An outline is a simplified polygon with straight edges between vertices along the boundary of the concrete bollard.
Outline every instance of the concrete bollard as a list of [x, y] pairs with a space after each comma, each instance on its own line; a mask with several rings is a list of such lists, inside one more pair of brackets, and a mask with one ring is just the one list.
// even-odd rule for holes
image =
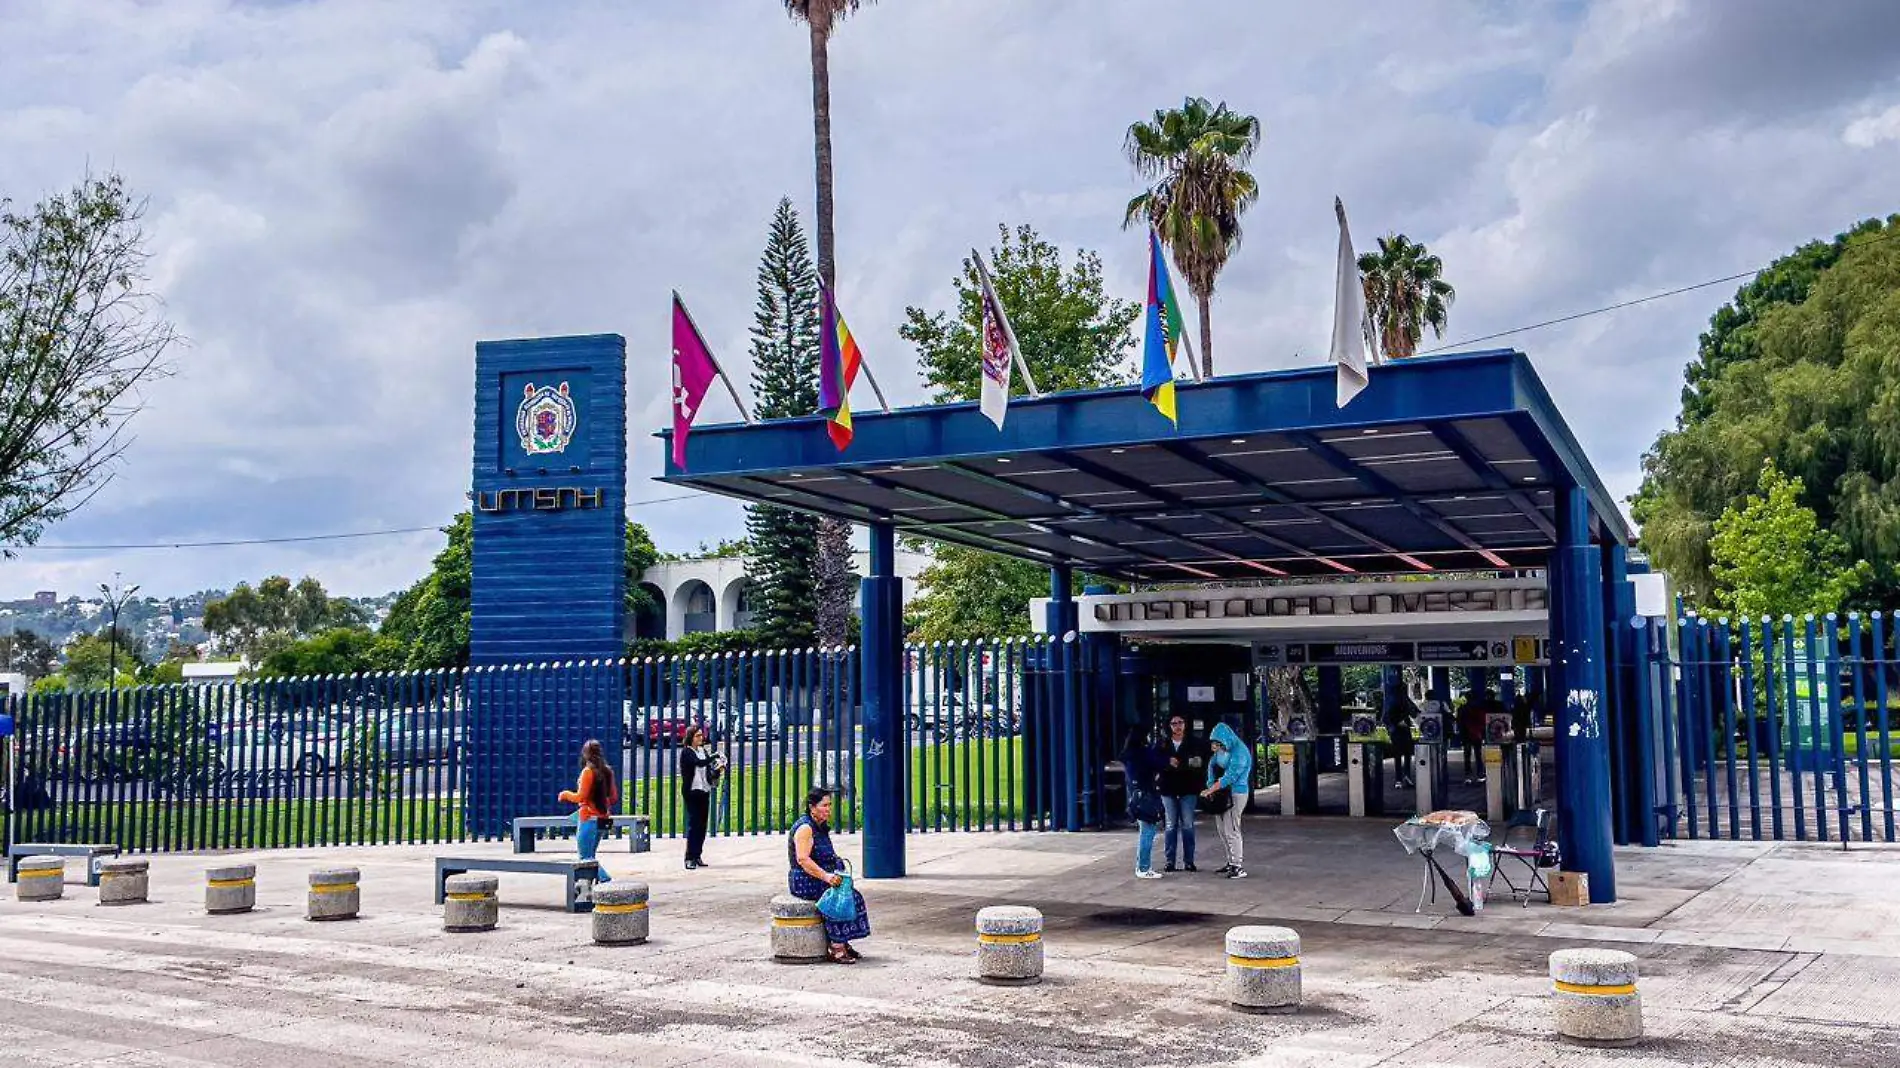
[[499, 879], [492, 875], [462, 874], [449, 876], [446, 881], [444, 908], [444, 930], [452, 932], [475, 932], [491, 930], [497, 925], [499, 913], [498, 891]]
[[597, 884], [593, 890], [592, 935], [594, 943], [601, 945], [623, 945], [643, 943], [648, 939], [650, 927], [649, 890], [647, 884], [625, 880], [617, 880], [604, 885]]
[[209, 868], [207, 872], [205, 907], [207, 912], [214, 915], [238, 914], [250, 911], [256, 906], [256, 867], [253, 863]]
[[350, 867], [315, 870], [308, 876], [307, 919], [314, 921], [348, 920], [357, 918], [360, 910], [360, 870]]
[[35, 856], [25, 858], [18, 864], [16, 896], [19, 901], [48, 901], [61, 899], [64, 893], [65, 877], [65, 859], [58, 856]]
[[144, 903], [148, 902], [149, 880], [149, 861], [145, 859], [110, 859], [99, 862], [99, 905], [114, 906]]
[[1043, 916], [1037, 909], [1020, 906], [991, 906], [980, 910], [976, 918], [978, 979], [985, 984], [1015, 986], [1039, 983], [1044, 969], [1044, 951], [1042, 938]]
[[1566, 949], [1551, 953], [1548, 967], [1554, 984], [1553, 1004], [1556, 1027], [1561, 1038], [1574, 1044], [1604, 1047], [1628, 1047], [1636, 1044], [1643, 1037], [1640, 995], [1637, 990], [1638, 966], [1636, 958], [1627, 952], [1598, 949]]
[[770, 944], [774, 960], [781, 963], [794, 964], [818, 963], [826, 959], [828, 941], [816, 903], [787, 894], [774, 896], [770, 904]]
[[1227, 960], [1226, 993], [1231, 1007], [1250, 1013], [1296, 1013], [1300, 1008], [1302, 983], [1300, 957], [1301, 941], [1298, 933], [1289, 928], [1277, 926], [1240, 926], [1228, 929], [1225, 938]]

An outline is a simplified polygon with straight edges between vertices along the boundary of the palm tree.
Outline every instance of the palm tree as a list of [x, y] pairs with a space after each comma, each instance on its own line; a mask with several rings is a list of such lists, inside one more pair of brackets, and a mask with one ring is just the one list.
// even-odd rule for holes
[[1401, 234], [1378, 239], [1379, 251], [1362, 254], [1358, 259], [1368, 314], [1380, 350], [1391, 360], [1413, 357], [1426, 327], [1430, 327], [1435, 336], [1442, 339], [1456, 294], [1454, 288], [1442, 279], [1442, 260]]
[[1156, 111], [1151, 121], [1130, 125], [1124, 147], [1139, 177], [1155, 184], [1129, 202], [1124, 219], [1125, 228], [1143, 219], [1156, 230], [1198, 303], [1203, 374], [1212, 376], [1211, 305], [1216, 279], [1240, 241], [1239, 216], [1259, 198], [1255, 178], [1244, 169], [1262, 140], [1259, 120], [1192, 96], [1179, 109]]
[[793, 20], [807, 24], [809, 28], [813, 95], [815, 158], [817, 196], [817, 243], [819, 274], [827, 288], [835, 288], [835, 271], [832, 151], [831, 147], [828, 42], [843, 18], [873, 0], [784, 0], [786, 11]]
[[[829, 39], [842, 19], [872, 0], [784, 0], [786, 12], [794, 20], [809, 26], [813, 98], [816, 185], [817, 253], [819, 275], [826, 287], [835, 291], [836, 271], [828, 54]], [[844, 644], [848, 635], [851, 590], [849, 524], [839, 519], [825, 519], [819, 523], [817, 633], [820, 642], [831, 647]]]

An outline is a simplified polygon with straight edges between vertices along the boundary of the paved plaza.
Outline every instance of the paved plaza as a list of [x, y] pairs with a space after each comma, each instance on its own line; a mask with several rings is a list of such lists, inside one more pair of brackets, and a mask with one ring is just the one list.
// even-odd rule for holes
[[[865, 885], [875, 928], [860, 965], [793, 967], [766, 960], [765, 902], [784, 887], [782, 839], [713, 840], [707, 870], [682, 871], [679, 842], [659, 841], [651, 854], [602, 853], [612, 873], [651, 884], [653, 941], [613, 950], [590, 944], [588, 918], [561, 912], [557, 879], [503, 874], [501, 927], [485, 934], [445, 934], [430, 894], [432, 855], [506, 850], [504, 845], [153, 856], [151, 904], [110, 910], [75, 880], [56, 904], [0, 903], [0, 1046], [6, 1065], [222, 1066], [517, 1065], [1116, 1065], [1719, 1065], [1886, 1066], [1900, 1058], [1900, 850], [1694, 842], [1619, 852], [1623, 902], [1606, 908], [1521, 907], [1500, 895], [1476, 918], [1454, 916], [1444, 900], [1416, 914], [1420, 865], [1403, 854], [1384, 821], [1256, 819], [1249, 825], [1247, 881], [1226, 881], [1206, 871], [1149, 882], [1132, 878], [1132, 834], [947, 834], [910, 837], [911, 878]], [[1639, 956], [1649, 1042], [1636, 1051], [1596, 1051], [1560, 1045], [1551, 1036], [1547, 955], [1568, 945], [1624, 948]], [[1294, 1018], [1236, 1015], [1220, 999], [1224, 930], [1236, 924], [1281, 922], [1302, 933], [1305, 1009]], [[1033, 904], [1046, 914], [1047, 970], [1043, 985], [1007, 990], [972, 980], [974, 912], [996, 903]], [[339, 863], [362, 867], [363, 918], [322, 925], [302, 919], [306, 874]], [[216, 918], [203, 912], [203, 868], [235, 860], [259, 863], [257, 912]], [[1202, 867], [1219, 866], [1219, 846], [1202, 834]]]

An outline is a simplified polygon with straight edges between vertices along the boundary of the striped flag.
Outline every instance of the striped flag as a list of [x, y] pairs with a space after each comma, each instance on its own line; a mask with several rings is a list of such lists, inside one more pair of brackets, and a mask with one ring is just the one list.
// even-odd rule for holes
[[1184, 318], [1174, 292], [1158, 235], [1151, 227], [1149, 232], [1151, 252], [1146, 314], [1142, 391], [1160, 413], [1178, 426], [1174, 362], [1185, 333]]
[[849, 394], [863, 362], [861, 352], [837, 308], [833, 294], [821, 283], [820, 413], [829, 420], [828, 434], [840, 452], [850, 444], [854, 434]]

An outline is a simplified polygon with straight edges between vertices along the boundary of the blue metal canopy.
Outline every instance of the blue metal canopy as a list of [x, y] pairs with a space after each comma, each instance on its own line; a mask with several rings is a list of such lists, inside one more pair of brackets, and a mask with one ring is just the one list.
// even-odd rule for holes
[[1000, 432], [970, 402], [855, 414], [856, 439], [844, 453], [834, 449], [820, 416], [694, 428], [684, 470], [672, 464], [669, 430], [665, 482], [862, 523], [890, 523], [901, 532], [1138, 583], [1274, 577], [1542, 567], [1556, 541], [1556, 492], [1575, 485], [1588, 495], [1592, 539], [1628, 545], [1630, 531], [1524, 354], [1510, 349], [1397, 361], [1371, 369], [1370, 385], [1343, 410], [1335, 404], [1335, 373], [1330, 366], [1234, 376], [1177, 385], [1180, 426], [1171, 426], [1134, 387], [1013, 399]]

